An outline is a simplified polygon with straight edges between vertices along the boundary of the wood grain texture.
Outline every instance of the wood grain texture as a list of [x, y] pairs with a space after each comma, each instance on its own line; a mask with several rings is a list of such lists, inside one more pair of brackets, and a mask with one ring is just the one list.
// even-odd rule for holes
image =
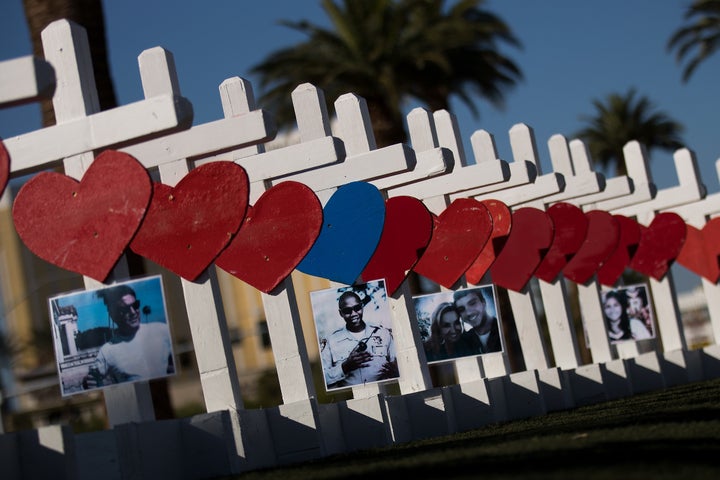
[[248, 178], [243, 168], [230, 161], [209, 163], [190, 171], [173, 187], [157, 182], [153, 187], [153, 197], [146, 216], [136, 236], [129, 246], [134, 252], [149, 259], [189, 281], [195, 280], [212, 262], [229, 243], [240, 227], [244, 219], [248, 204]]
[[269, 293], [288, 277], [310, 249], [320, 233], [323, 222], [323, 210], [319, 200], [312, 190], [299, 182], [287, 181], [278, 184], [263, 193], [254, 205], [249, 207], [242, 226], [231, 242], [219, 255], [215, 262], [218, 267], [265, 293]]
[[27, 247], [39, 257], [61, 268], [81, 274], [102, 282], [108, 275], [141, 225], [152, 194], [151, 180], [148, 173], [137, 160], [129, 155], [115, 151], [105, 151], [94, 160], [80, 181], [55, 172], [43, 172], [30, 179], [20, 190], [14, 202], [13, 215], [16, 230]]

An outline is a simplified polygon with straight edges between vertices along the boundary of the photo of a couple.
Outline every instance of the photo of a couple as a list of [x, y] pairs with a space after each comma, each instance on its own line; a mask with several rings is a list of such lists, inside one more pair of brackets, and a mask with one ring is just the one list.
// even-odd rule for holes
[[428, 364], [464, 357], [504, 351], [495, 293], [492, 285], [457, 290], [419, 296], [413, 298], [416, 315]]

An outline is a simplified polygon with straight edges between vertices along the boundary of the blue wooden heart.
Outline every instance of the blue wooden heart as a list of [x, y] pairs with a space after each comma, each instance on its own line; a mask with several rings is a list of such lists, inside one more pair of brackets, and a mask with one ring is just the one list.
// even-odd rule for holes
[[385, 203], [382, 195], [376, 187], [364, 182], [353, 182], [342, 186], [332, 195], [323, 209], [323, 226], [317, 239], [310, 250], [296, 268], [303, 273], [350, 285], [355, 283], [377, 247], [383, 228], [385, 216]]

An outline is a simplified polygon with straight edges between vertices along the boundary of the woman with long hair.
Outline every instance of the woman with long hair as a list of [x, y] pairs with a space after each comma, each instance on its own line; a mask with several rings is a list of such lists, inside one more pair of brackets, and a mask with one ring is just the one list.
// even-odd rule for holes
[[431, 318], [430, 335], [424, 344], [427, 361], [430, 362], [455, 358], [469, 354], [470, 350], [461, 340], [461, 335], [464, 331], [460, 315], [453, 303], [454, 302], [444, 302], [437, 306], [433, 313]]
[[611, 343], [627, 340], [639, 340], [652, 337], [644, 323], [636, 318], [630, 318], [628, 314], [628, 304], [626, 295], [621, 291], [611, 290], [603, 294], [603, 310], [605, 318], [608, 335]]

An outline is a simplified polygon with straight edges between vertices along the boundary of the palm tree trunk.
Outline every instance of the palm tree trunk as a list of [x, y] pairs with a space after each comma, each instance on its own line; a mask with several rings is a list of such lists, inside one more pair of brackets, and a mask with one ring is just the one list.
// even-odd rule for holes
[[[110, 75], [106, 41], [103, 7], [101, 0], [23, 0], [24, 7], [33, 46], [33, 54], [40, 58], [44, 57], [41, 35], [42, 30], [54, 21], [62, 19], [70, 20], [84, 27], [87, 33], [90, 47], [95, 78], [101, 110], [106, 110], [116, 107], [117, 103], [113, 83]], [[42, 116], [43, 126], [48, 126], [56, 124], [51, 100], [44, 100], [42, 104]]]

